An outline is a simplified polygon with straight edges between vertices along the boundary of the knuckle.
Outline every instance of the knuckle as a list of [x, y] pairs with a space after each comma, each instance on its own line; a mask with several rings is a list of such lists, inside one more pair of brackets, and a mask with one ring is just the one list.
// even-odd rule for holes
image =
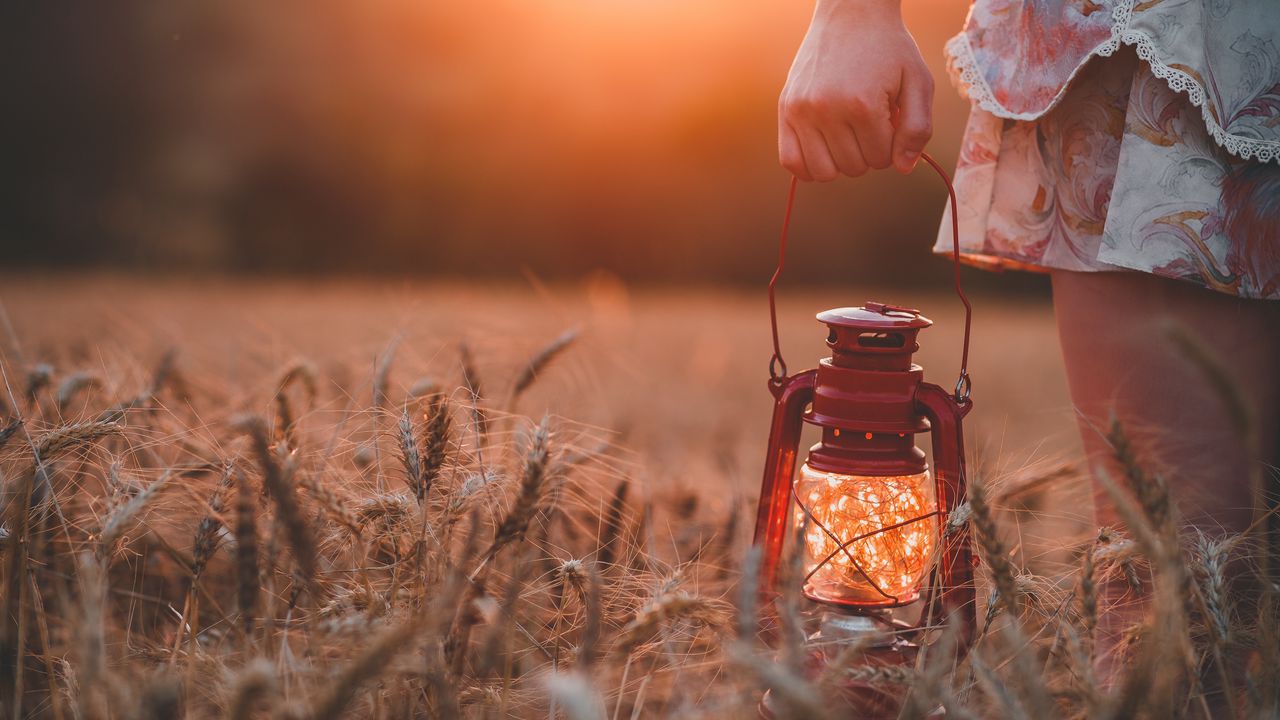
[[799, 118], [810, 117], [815, 113], [820, 105], [820, 100], [808, 96], [788, 97], [784, 102], [783, 106], [784, 112], [788, 117], [795, 118]]
[[824, 119], [831, 117], [836, 111], [839, 104], [830, 97], [822, 96], [807, 99], [806, 111], [812, 117]]
[[933, 126], [931, 113], [914, 111], [903, 115], [894, 135], [909, 143], [926, 141], [932, 136]]
[[888, 152], [879, 151], [868, 154], [867, 161], [870, 167], [878, 170], [887, 168], [892, 163]]
[[914, 122], [904, 129], [905, 136], [910, 140], [921, 142], [927, 142], [932, 136], [933, 130], [931, 121], [925, 120]]
[[867, 167], [864, 163], [858, 162], [852, 162], [841, 165], [841, 172], [848, 177], [859, 177], [867, 172]]

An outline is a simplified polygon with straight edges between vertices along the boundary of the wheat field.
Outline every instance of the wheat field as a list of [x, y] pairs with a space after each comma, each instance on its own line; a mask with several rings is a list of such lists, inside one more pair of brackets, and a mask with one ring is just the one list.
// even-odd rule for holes
[[[0, 700], [6, 717], [94, 718], [755, 717], [766, 689], [779, 717], [843, 717], [841, 689], [874, 686], [902, 700], [902, 717], [1275, 717], [1280, 689], [1274, 584], [1257, 605], [1236, 602], [1227, 589], [1230, 574], [1266, 571], [1268, 555], [1245, 538], [1207, 538], [1181, 533], [1165, 488], [1117, 423], [1109, 435], [1126, 472], [1114, 485], [1129, 531], [1093, 528], [1048, 303], [977, 296], [972, 369], [976, 409], [966, 428], [974, 477], [968, 504], [948, 522], [972, 527], [980, 557], [977, 646], [957, 659], [951, 627], [927, 632], [915, 668], [859, 664], [859, 648], [814, 647], [805, 628], [814, 613], [789, 582], [775, 607], [759, 607], [749, 544], [770, 403], [764, 384], [769, 338], [763, 291], [633, 289], [602, 275], [574, 285], [240, 280], [57, 275], [2, 278], [0, 324], [0, 469], [4, 484]], [[792, 368], [815, 363], [823, 339], [812, 313], [869, 299], [917, 305], [939, 323], [920, 336], [926, 377], [945, 385], [955, 369], [960, 314], [947, 294], [878, 288], [873, 291], [786, 291], [780, 319]], [[1094, 629], [1110, 602], [1131, 603], [1141, 594], [1121, 672], [1101, 678], [1090, 659]]]

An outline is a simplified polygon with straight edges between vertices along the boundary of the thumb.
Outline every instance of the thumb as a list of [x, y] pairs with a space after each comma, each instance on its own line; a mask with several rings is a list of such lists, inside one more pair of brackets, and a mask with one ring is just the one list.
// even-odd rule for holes
[[905, 174], [911, 171], [932, 135], [932, 113], [933, 79], [923, 67], [919, 72], [905, 71], [897, 102], [898, 106], [897, 121], [893, 139], [893, 163], [898, 171]]

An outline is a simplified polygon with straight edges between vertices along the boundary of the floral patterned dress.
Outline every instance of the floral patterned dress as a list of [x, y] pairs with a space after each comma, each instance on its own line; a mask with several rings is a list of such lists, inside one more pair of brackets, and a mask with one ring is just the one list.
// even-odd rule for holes
[[[1191, 282], [1245, 298], [1280, 299], [1280, 0], [975, 0], [963, 32], [947, 44], [953, 79], [974, 104], [964, 136], [955, 177], [963, 259], [979, 266], [1035, 270], [1138, 271]], [[952, 252], [950, 222], [943, 222], [935, 252]]]

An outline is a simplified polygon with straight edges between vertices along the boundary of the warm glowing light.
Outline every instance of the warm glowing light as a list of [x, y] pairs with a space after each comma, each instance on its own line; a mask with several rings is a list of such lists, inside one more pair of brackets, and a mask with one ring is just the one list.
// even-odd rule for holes
[[846, 475], [815, 470], [805, 463], [795, 489], [804, 509], [797, 508], [797, 521], [803, 529], [805, 549], [806, 594], [820, 601], [867, 604], [894, 604], [912, 601], [918, 596], [920, 584], [932, 560], [938, 532], [937, 507], [933, 484], [927, 472], [907, 476], [879, 477]]

